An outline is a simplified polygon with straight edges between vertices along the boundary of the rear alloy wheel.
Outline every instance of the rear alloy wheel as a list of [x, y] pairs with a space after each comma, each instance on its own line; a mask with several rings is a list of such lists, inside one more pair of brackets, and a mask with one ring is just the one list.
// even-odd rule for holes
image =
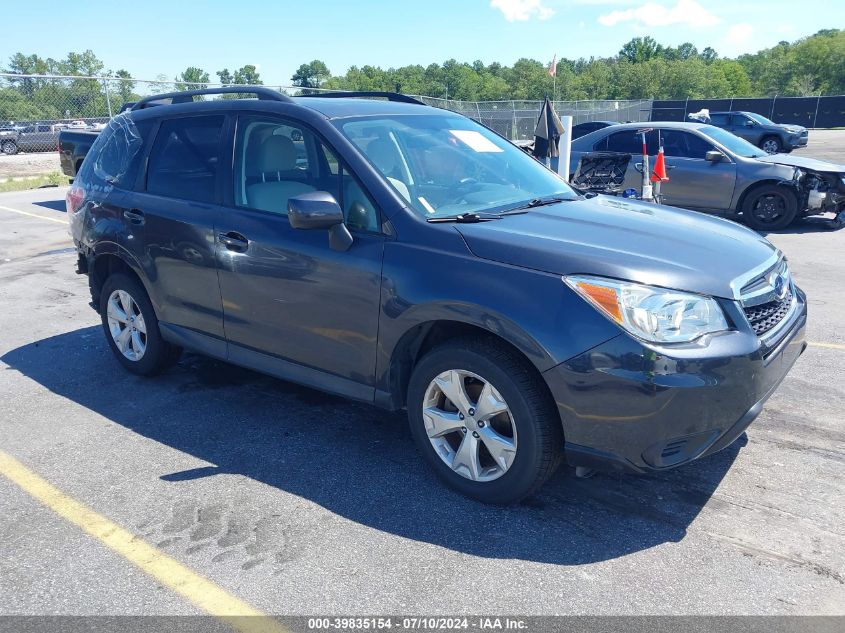
[[181, 354], [181, 349], [164, 341], [160, 333], [155, 312], [143, 286], [134, 277], [118, 273], [108, 277], [101, 290], [100, 311], [103, 327], [109, 346], [117, 359], [130, 372], [141, 375], [154, 375], [176, 362]]
[[797, 199], [794, 193], [785, 186], [775, 185], [764, 185], [750, 192], [744, 201], [742, 211], [745, 223], [752, 228], [759, 231], [767, 231], [780, 230], [790, 225], [794, 220], [797, 214]]
[[15, 142], [9, 140], [5, 140], [0, 145], [0, 150], [3, 154], [10, 155], [14, 155], [18, 153], [18, 148]]
[[782, 152], [782, 147], [780, 141], [777, 137], [766, 137], [761, 143], [760, 147], [769, 154], [776, 154]]
[[503, 344], [484, 338], [463, 338], [446, 341], [430, 351], [417, 363], [410, 380], [407, 403], [410, 426], [415, 441], [424, 458], [446, 484], [464, 494], [486, 503], [510, 504], [532, 494], [546, 481], [560, 463], [563, 440], [559, 415], [541, 377], [526, 360]]
[[125, 358], [131, 361], [139, 361], [143, 358], [147, 344], [147, 332], [144, 318], [139, 306], [130, 294], [124, 290], [117, 289], [112, 292], [108, 299], [107, 308], [107, 320], [111, 336], [115, 345]]

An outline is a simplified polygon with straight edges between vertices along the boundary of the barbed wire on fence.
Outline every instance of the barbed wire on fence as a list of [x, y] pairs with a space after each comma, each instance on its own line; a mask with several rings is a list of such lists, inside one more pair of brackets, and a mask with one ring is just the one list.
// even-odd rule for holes
[[[0, 129], [0, 134], [9, 139], [13, 136], [19, 140], [18, 148], [39, 151], [56, 149], [58, 130], [64, 127], [95, 128], [103, 125], [126, 104], [150, 95], [209, 87], [223, 87], [218, 83], [192, 83], [162, 80], [127, 79], [118, 77], [31, 75], [0, 73]], [[410, 95], [429, 105], [457, 112], [480, 122], [513, 141], [532, 138], [542, 101], [506, 100], [481, 102], [450, 100], [422, 95]], [[555, 109], [561, 115], [572, 115], [575, 123], [598, 120], [622, 121], [648, 121], [652, 100], [591, 100], [587, 101], [555, 101]], [[334, 92], [329, 90], [280, 85], [264, 85], [292, 96], [308, 93]]]

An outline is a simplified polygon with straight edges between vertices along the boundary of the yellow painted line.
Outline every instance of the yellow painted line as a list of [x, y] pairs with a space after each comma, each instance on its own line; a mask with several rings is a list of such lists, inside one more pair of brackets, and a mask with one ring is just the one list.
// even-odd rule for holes
[[823, 343], [810, 342], [807, 344], [811, 347], [815, 347], [840, 350], [845, 350], [845, 344]]
[[17, 485], [34, 498], [65, 519], [77, 526], [168, 588], [187, 599], [202, 610], [218, 618], [240, 633], [287, 633], [288, 629], [280, 623], [229, 593], [211, 581], [201, 576], [138, 537], [65, 494], [11, 456], [0, 450], [0, 473]]
[[66, 225], [68, 224], [67, 220], [63, 219], [53, 218], [32, 213], [23, 211], [16, 209], [0, 205], [0, 209], [22, 215], [36, 218], [53, 222], [60, 223]]

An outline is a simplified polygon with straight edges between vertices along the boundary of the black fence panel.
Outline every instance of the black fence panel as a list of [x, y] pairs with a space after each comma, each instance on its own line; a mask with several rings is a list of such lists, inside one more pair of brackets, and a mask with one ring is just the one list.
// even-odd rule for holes
[[827, 128], [840, 127], [845, 126], [845, 96], [830, 96], [819, 98], [818, 110], [814, 127]]
[[791, 97], [789, 98], [780, 98], [775, 100], [773, 117], [771, 117], [776, 123], [781, 123], [801, 125], [807, 127], [814, 127], [814, 121], [819, 97]]
[[687, 121], [687, 115], [706, 108], [712, 111], [744, 111], [753, 112], [768, 117], [777, 123], [796, 124], [811, 128], [828, 128], [845, 126], [845, 96], [813, 97], [744, 98], [672, 100], [655, 100], [652, 105], [651, 121]]

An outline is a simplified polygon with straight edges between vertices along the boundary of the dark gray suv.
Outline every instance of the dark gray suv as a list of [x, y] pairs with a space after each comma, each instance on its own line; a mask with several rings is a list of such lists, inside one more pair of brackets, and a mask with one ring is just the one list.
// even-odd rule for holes
[[711, 112], [709, 124], [725, 129], [761, 148], [769, 154], [787, 153], [807, 145], [808, 139], [808, 130], [802, 126], [786, 124], [778, 124], [757, 113], [741, 111], [732, 112]]
[[[511, 143], [465, 117], [392, 94], [290, 98], [270, 90], [239, 87], [155, 96], [112, 120], [90, 151], [66, 200], [81, 273], [86, 273], [109, 346], [123, 367], [142, 376], [159, 372], [175, 361], [183, 348], [392, 410], [407, 409], [413, 438], [434, 472], [455, 489], [486, 502], [510, 503], [533, 493], [566, 457], [571, 466], [640, 472], [673, 467], [726, 447], [744, 432], [805, 347], [806, 302], [781, 253], [760, 236], [732, 222], [669, 208], [605, 197], [584, 197]], [[193, 101], [195, 97], [223, 92], [251, 92], [260, 98]]]

